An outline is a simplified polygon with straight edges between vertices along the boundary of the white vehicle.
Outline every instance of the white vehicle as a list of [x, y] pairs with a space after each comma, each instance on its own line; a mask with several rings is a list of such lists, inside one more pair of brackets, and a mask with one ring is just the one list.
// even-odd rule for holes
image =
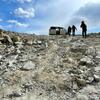
[[49, 31], [49, 35], [62, 35], [66, 34], [67, 31], [65, 31], [67, 30], [62, 27], [53, 26], [51, 27], [50, 27]]

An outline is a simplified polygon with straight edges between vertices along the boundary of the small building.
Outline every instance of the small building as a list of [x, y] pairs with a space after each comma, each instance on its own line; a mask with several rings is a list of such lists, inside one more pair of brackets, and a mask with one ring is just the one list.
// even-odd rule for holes
[[63, 35], [67, 33], [65, 32], [67, 32], [65, 28], [61, 27], [53, 26], [51, 26], [49, 30], [49, 35]]

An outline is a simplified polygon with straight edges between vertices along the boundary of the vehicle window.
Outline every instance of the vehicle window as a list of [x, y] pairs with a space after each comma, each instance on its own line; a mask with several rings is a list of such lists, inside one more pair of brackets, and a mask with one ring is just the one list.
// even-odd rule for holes
[[56, 27], [52, 27], [49, 29], [56, 29]]

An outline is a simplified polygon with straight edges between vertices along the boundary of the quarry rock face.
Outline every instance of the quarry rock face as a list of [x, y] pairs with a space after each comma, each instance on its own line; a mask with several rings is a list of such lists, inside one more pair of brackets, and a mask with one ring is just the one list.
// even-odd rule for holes
[[[10, 37], [7, 39], [9, 40], [7, 44], [6, 41], [2, 42], [1, 36], [0, 39], [1, 42], [0, 47], [0, 100], [100, 100], [100, 38], [98, 38], [98, 34], [96, 37], [88, 37], [85, 39], [80, 36], [73, 37], [65, 36], [43, 36], [29, 35], [13, 33], [10, 34], [10, 32], [3, 31], [3, 34], [5, 34]], [[2, 32], [1, 29], [0, 32]]]

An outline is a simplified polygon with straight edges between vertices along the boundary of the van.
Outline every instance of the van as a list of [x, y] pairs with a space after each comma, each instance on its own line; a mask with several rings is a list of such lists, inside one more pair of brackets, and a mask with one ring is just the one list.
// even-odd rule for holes
[[67, 30], [62, 27], [53, 26], [51, 27], [50, 27], [49, 31], [49, 35], [62, 35], [66, 34], [67, 31], [65, 31]]

